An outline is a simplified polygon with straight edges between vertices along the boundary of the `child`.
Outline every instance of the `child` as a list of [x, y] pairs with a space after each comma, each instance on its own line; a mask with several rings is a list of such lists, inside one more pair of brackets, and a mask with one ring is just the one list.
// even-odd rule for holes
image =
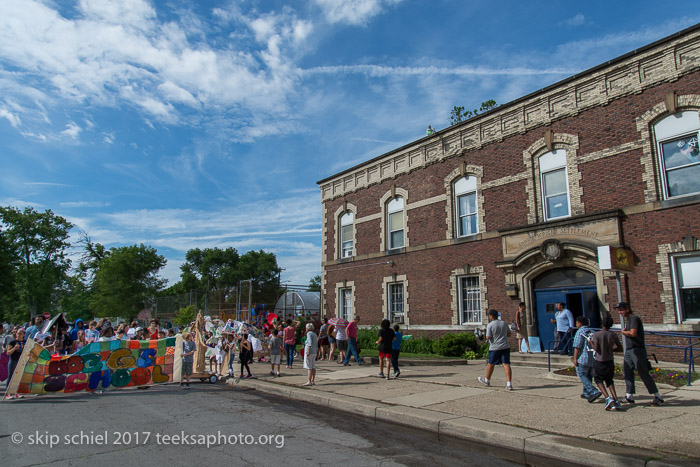
[[194, 354], [196, 350], [196, 343], [193, 341], [191, 333], [185, 332], [183, 335], [184, 342], [183, 342], [182, 365], [182, 379], [184, 379], [184, 384], [181, 380], [181, 389], [190, 389], [190, 378], [193, 372]]
[[89, 324], [89, 328], [85, 333], [86, 341], [89, 343], [97, 341], [99, 338], [99, 333], [96, 328], [97, 327], [97, 323], [94, 319]]
[[81, 330], [78, 331], [77, 335], [77, 339], [74, 341], [73, 346], [72, 352], [74, 353], [76, 352], [86, 345], [87, 345], [87, 341], [85, 337], [85, 331], [81, 329]]
[[397, 324], [393, 327], [395, 334], [395, 339], [392, 343], [392, 353], [391, 362], [394, 372], [394, 376], [395, 378], [400, 375], [400, 371], [398, 363], [399, 356], [401, 348], [402, 339], [403, 335], [399, 332], [401, 327]]
[[[283, 349], [283, 341], [277, 334], [274, 329], [270, 336], [269, 344], [271, 368], [270, 375], [280, 377], [281, 354]], [[274, 370], [276, 365], [276, 371]]]
[[606, 398], [605, 410], [619, 410], [620, 406], [614, 386], [614, 359], [613, 352], [623, 349], [616, 334], [608, 330], [613, 326], [613, 320], [611, 316], [606, 316], [603, 320], [602, 327], [603, 329], [593, 334], [590, 339], [590, 343], [594, 351], [594, 379], [600, 390]]
[[222, 376], [223, 370], [224, 345], [224, 337], [221, 337], [218, 341], [215, 350], [216, 364], [218, 371], [217, 375]]

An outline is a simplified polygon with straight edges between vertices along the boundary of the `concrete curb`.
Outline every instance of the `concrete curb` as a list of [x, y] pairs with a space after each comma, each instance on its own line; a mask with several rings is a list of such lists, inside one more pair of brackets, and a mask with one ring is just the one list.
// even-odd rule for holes
[[[547, 373], [545, 377], [548, 379], [561, 381], [574, 382], [572, 381], [578, 382], [579, 380], [578, 376], [563, 375], [557, 374], [553, 371]], [[659, 389], [676, 390], [686, 388], [686, 386], [677, 387], [668, 384], [660, 383], [655, 383]], [[621, 384], [624, 388], [624, 381], [616, 380], [616, 384]]]
[[[630, 446], [620, 446], [597, 440], [562, 436], [535, 430], [425, 409], [389, 404], [356, 397], [325, 392], [278, 383], [247, 379], [242, 382], [244, 387], [251, 387], [262, 392], [337, 410], [372, 420], [376, 424], [399, 425], [435, 434], [440, 442], [477, 445], [484, 448], [492, 455], [530, 465], [548, 465], [559, 464], [563, 461], [576, 465], [625, 466], [667, 465], [674, 466], [698, 465], [691, 460], [682, 459], [672, 455]], [[234, 384], [229, 379], [228, 384]]]

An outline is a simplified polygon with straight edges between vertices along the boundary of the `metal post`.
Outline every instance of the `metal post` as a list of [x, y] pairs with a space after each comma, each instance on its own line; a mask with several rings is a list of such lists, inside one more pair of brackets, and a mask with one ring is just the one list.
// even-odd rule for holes
[[248, 281], [249, 285], [248, 304], [248, 319], [250, 322], [251, 318], [251, 314], [252, 298], [252, 285], [253, 279], [249, 279]]
[[[619, 271], [616, 271], [616, 276], [617, 298], [619, 304], [622, 300], [621, 281], [621, 275]], [[622, 331], [625, 327], [625, 320], [621, 313], [619, 315], [621, 326]], [[623, 352], [626, 352], [627, 348], [626, 347], [626, 339], [622, 335]]]
[[240, 309], [240, 301], [241, 297], [240, 292], [241, 282], [239, 279], [237, 289], [236, 315], [236, 319], [240, 321], [241, 310]]

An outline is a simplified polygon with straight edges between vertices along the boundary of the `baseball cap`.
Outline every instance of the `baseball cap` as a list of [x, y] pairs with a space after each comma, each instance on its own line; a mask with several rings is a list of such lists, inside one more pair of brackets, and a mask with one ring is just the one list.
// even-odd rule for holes
[[614, 306], [614, 308], [621, 309], [630, 309], [630, 307], [628, 303], [626, 302], [619, 302], [618, 304]]

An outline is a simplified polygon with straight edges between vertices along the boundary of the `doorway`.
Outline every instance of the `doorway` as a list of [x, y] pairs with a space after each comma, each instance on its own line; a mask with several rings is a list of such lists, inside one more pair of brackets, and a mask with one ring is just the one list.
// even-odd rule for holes
[[536, 312], [537, 329], [544, 352], [549, 348], [549, 343], [555, 339], [555, 324], [550, 323], [556, 311], [555, 304], [559, 302], [564, 302], [575, 318], [582, 315], [588, 318], [592, 327], [600, 327], [600, 316], [595, 277], [592, 273], [578, 268], [561, 268], [544, 273], [533, 280], [534, 308]]

